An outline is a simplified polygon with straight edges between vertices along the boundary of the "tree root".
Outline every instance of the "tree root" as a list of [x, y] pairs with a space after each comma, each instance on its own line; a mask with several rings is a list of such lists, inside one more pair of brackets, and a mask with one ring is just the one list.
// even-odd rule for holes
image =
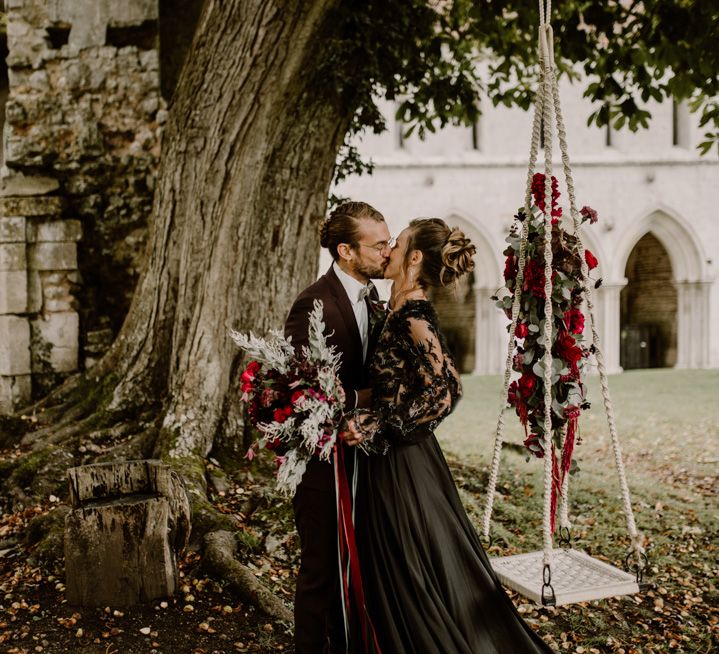
[[237, 543], [233, 533], [226, 531], [214, 531], [207, 534], [204, 540], [205, 546], [203, 563], [209, 573], [228, 582], [230, 588], [238, 594], [242, 600], [252, 604], [268, 616], [292, 623], [293, 617], [292, 613], [283, 602], [261, 583], [257, 579], [251, 570], [235, 559]]
[[[111, 412], [106, 410], [107, 386], [92, 398], [82, 396], [84, 386], [79, 383], [55, 397], [60, 403], [45, 410], [40, 421], [42, 428], [25, 434], [21, 442], [25, 453], [0, 467], [0, 485], [17, 504], [27, 506], [50, 493], [63, 497], [67, 496], [65, 470], [73, 465], [133, 458], [160, 458], [174, 467], [184, 479], [192, 510], [192, 546], [203, 549], [203, 567], [212, 575], [227, 582], [230, 588], [243, 601], [254, 606], [267, 616], [291, 623], [293, 619], [292, 610], [254, 575], [252, 570], [235, 558], [239, 544], [234, 534], [241, 519], [218, 511], [208, 498], [205, 461], [199, 454], [178, 458], [170, 455], [172, 440], [160, 427], [159, 418], [162, 414], [151, 407], [130, 412]], [[32, 548], [34, 561], [48, 565], [56, 565], [62, 562], [63, 522], [69, 507], [60, 505], [47, 514], [33, 520], [25, 535], [23, 546]], [[259, 507], [263, 495], [254, 492], [241, 507], [245, 521]], [[56, 423], [45, 426], [49, 413], [55, 417]]]

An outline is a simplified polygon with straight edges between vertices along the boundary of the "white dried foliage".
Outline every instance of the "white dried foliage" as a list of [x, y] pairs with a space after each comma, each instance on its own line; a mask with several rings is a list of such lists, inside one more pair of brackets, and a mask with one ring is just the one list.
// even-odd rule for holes
[[293, 496], [303, 476], [310, 457], [304, 453], [294, 449], [288, 452], [277, 473], [277, 488], [279, 492], [286, 496]]
[[269, 340], [256, 336], [252, 333], [244, 334], [230, 329], [230, 335], [234, 342], [252, 358], [269, 367], [277, 370], [282, 374], [287, 374], [289, 361], [295, 352], [291, 343], [291, 339], [285, 338], [280, 330], [271, 330]]
[[[259, 423], [256, 428], [261, 432], [260, 446], [277, 439], [289, 444], [296, 440], [300, 441], [298, 445], [288, 450], [278, 470], [277, 487], [282, 494], [293, 496], [309, 462], [319, 447], [319, 458], [329, 460], [337, 438], [337, 424], [342, 414], [342, 404], [331, 404], [325, 399], [305, 396], [297, 408], [302, 410], [304, 418], [295, 415], [282, 422]], [[324, 332], [323, 305], [321, 300], [315, 300], [309, 316], [308, 344], [302, 347], [301, 356], [316, 368], [319, 390], [324, 396], [343, 399], [343, 393], [338, 376], [340, 357], [333, 345], [329, 346]], [[234, 342], [253, 359], [283, 375], [290, 372], [290, 364], [294, 351], [291, 341], [276, 330], [271, 331], [268, 339], [231, 330], [230, 334]], [[332, 430], [329, 437], [324, 433], [331, 424]]]

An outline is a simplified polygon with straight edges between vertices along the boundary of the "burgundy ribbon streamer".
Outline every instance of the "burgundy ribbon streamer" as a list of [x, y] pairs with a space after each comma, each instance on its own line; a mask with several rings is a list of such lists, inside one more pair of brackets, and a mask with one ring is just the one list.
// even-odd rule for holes
[[349, 485], [344, 464], [343, 446], [335, 444], [333, 451], [337, 487], [339, 551], [341, 567], [341, 579], [346, 615], [351, 615], [350, 586], [359, 614], [359, 620], [363, 643], [365, 651], [370, 652], [368, 640], [371, 634], [376, 654], [381, 654], [377, 638], [366, 608], [358, 553], [352, 516], [352, 505]]

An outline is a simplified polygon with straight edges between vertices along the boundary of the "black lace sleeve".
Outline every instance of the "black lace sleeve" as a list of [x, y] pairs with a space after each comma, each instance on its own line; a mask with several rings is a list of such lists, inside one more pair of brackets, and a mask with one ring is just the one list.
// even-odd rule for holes
[[455, 366], [435, 325], [433, 314], [427, 315], [426, 311], [409, 308], [386, 326], [391, 331], [380, 345], [372, 372], [378, 382], [375, 386], [372, 410], [355, 411], [355, 420], [371, 450], [386, 451], [387, 446], [400, 443], [411, 444], [425, 439], [454, 407], [461, 394], [461, 383]]

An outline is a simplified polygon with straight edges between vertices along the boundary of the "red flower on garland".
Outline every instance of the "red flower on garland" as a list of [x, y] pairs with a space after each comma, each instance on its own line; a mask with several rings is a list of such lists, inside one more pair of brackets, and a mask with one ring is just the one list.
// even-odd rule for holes
[[583, 332], [585, 324], [585, 318], [579, 308], [575, 307], [564, 313], [564, 319], [568, 332], [575, 334], [580, 334]]
[[[537, 207], [542, 211], [546, 213], [545, 206], [545, 175], [542, 173], [535, 173], [533, 177], [531, 190]], [[551, 208], [552, 224], [557, 224], [559, 219], [562, 215], [562, 208], [558, 206], [558, 199], [560, 196], [558, 189], [558, 181], [553, 175], [551, 179], [552, 197]]]
[[577, 345], [573, 336], [566, 331], [560, 330], [557, 336], [555, 345], [556, 355], [559, 357], [571, 366], [577, 364], [583, 355], [583, 350]]
[[586, 249], [585, 252], [585, 260], [590, 271], [591, 270], [597, 267], [598, 263], [597, 259], [590, 250]]
[[528, 325], [525, 323], [517, 323], [515, 330], [515, 337], [522, 339], [526, 338], [529, 332]]
[[518, 381], [518, 388], [521, 395], [524, 399], [529, 399], [537, 388], [537, 379], [535, 375], [530, 372], [525, 371]]

